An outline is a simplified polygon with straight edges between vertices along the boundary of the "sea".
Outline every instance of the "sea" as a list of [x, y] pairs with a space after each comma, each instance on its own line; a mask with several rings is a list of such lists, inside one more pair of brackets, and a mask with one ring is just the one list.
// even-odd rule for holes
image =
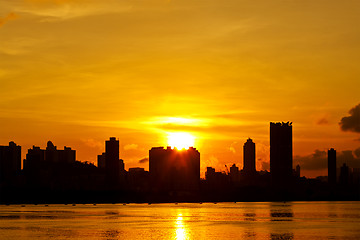
[[87, 239], [104, 239], [108, 240], [127, 239], [176, 239], [180, 240], [189, 239], [268, 239], [272, 240], [295, 239], [349, 239], [360, 239], [360, 202], [236, 202], [232, 203], [178, 203], [156, 204], [74, 204], [62, 205], [58, 204], [40, 205], [0, 205], [0, 240], [27, 239]]

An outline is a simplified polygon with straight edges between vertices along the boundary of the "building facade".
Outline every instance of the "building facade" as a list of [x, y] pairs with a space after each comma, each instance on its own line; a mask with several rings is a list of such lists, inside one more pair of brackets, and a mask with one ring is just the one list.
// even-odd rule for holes
[[0, 182], [8, 182], [12, 180], [21, 170], [21, 146], [17, 145], [13, 142], [9, 142], [9, 146], [0, 146]]
[[292, 135], [292, 123], [288, 122], [287, 123], [281, 122], [273, 123], [272, 121], [270, 124], [270, 171], [272, 179], [275, 184], [285, 184], [289, 183], [292, 179], [293, 165], [293, 158]]
[[336, 183], [337, 176], [336, 171], [337, 171], [336, 162], [336, 150], [332, 148], [328, 150], [328, 183], [331, 185], [335, 185]]
[[106, 176], [108, 183], [113, 185], [117, 185], [119, 181], [119, 175], [120, 177], [119, 170], [119, 141], [114, 137], [110, 137], [110, 139], [105, 142], [105, 164]]
[[256, 172], [256, 165], [255, 160], [256, 156], [255, 143], [249, 138], [243, 147], [243, 173], [246, 175], [254, 175]]
[[171, 147], [164, 148], [162, 147], [154, 147], [149, 152], [149, 167], [151, 187], [154, 191], [194, 191], [199, 189], [200, 179], [200, 154], [195, 148], [191, 147], [187, 150], [183, 150], [171, 149]]

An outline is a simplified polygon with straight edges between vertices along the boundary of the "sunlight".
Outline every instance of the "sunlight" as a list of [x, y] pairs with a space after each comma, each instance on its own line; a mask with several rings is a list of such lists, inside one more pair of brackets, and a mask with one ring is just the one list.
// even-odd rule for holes
[[179, 213], [176, 221], [175, 224], [176, 229], [175, 234], [175, 239], [180, 240], [190, 239], [186, 231], [185, 224], [184, 226], [183, 218], [181, 213]]
[[168, 133], [167, 142], [168, 142], [168, 146], [170, 146], [179, 150], [184, 149], [188, 149], [189, 147], [193, 147], [195, 143], [195, 137], [192, 135], [188, 133], [184, 132], [170, 132], [172, 133]]
[[181, 117], [154, 117], [149, 120], [150, 121], [144, 122], [147, 124], [152, 124], [150, 125], [157, 124], [171, 124], [175, 125], [194, 126], [202, 126], [207, 123], [206, 122], [204, 119], [200, 119]]

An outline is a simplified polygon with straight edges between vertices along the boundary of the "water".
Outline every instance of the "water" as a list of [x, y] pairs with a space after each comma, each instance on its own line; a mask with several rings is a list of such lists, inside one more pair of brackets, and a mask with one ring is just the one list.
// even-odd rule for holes
[[228, 239], [360, 239], [360, 202], [292, 202], [288, 203], [215, 203], [192, 204], [188, 203], [170, 204], [130, 204], [66, 205], [20, 205], [0, 206], [0, 239], [111, 239]]

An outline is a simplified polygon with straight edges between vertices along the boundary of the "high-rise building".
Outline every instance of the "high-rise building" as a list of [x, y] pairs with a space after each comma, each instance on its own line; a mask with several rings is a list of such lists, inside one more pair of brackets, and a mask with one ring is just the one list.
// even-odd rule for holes
[[110, 140], [106, 141], [105, 152], [105, 164], [106, 174], [108, 178], [108, 180], [115, 184], [119, 179], [119, 141], [114, 137], [110, 137]]
[[349, 184], [349, 167], [345, 164], [347, 163], [343, 163], [343, 165], [340, 169], [340, 175], [339, 179], [340, 185], [341, 185], [345, 186]]
[[254, 175], [256, 171], [255, 158], [256, 155], [255, 150], [255, 143], [249, 138], [243, 147], [243, 171], [245, 175]]
[[239, 168], [235, 165], [237, 164], [233, 164], [230, 168], [230, 172], [229, 174], [231, 181], [237, 183], [235, 182], [240, 182], [240, 173]]
[[279, 122], [275, 123], [271, 122], [270, 125], [270, 172], [274, 183], [279, 184], [288, 184], [292, 177], [293, 168], [292, 167], [293, 163], [292, 142], [292, 122], [283, 123], [285, 122]]
[[207, 167], [207, 170], [205, 174], [205, 178], [207, 181], [213, 179], [215, 175], [215, 168], [209, 167]]
[[75, 163], [76, 159], [76, 151], [71, 149], [71, 147], [67, 147], [65, 145], [63, 150], [58, 150], [59, 160], [59, 162], [64, 163], [70, 164]]
[[295, 172], [295, 176], [298, 178], [300, 178], [301, 170], [299, 163], [297, 166], [296, 164]]
[[100, 156], [99, 154], [97, 158], [98, 168], [103, 169], [105, 169], [106, 164], [105, 161], [106, 161], [105, 156], [106, 156], [105, 153], [102, 153]]
[[191, 147], [187, 150], [179, 150], [168, 147], [165, 149], [162, 147], [154, 147], [149, 152], [149, 168], [151, 184], [152, 189], [156, 191], [191, 191], [199, 189], [200, 177], [200, 154], [195, 148]]
[[21, 169], [21, 146], [17, 145], [13, 142], [9, 142], [9, 146], [0, 146], [0, 182], [7, 181], [5, 182], [11, 181], [11, 179], [19, 173]]
[[328, 183], [335, 186], [337, 177], [336, 174], [336, 170], [337, 172], [336, 165], [336, 150], [332, 148], [328, 150]]
[[49, 142], [48, 140], [47, 145], [45, 152], [45, 160], [48, 162], [54, 163], [55, 162], [59, 162], [59, 153], [56, 146], [50, 141]]
[[41, 149], [40, 148], [40, 147], [35, 146], [34, 145], [32, 149], [28, 149], [28, 151], [26, 155], [26, 159], [24, 161], [24, 170], [27, 170], [37, 168], [42, 164], [45, 162], [45, 150]]
[[33, 168], [31, 169], [38, 168], [45, 164], [50, 165], [55, 163], [58, 164], [58, 163], [65, 164], [71, 164], [75, 163], [76, 159], [76, 150], [73, 150], [69, 147], [64, 146], [64, 150], [58, 150], [56, 146], [50, 141], [49, 142], [48, 140], [46, 149], [44, 150], [39, 147], [35, 146], [34, 145], [32, 149], [28, 149], [28, 153], [26, 155], [26, 160], [24, 160], [24, 169], [26, 169]]

